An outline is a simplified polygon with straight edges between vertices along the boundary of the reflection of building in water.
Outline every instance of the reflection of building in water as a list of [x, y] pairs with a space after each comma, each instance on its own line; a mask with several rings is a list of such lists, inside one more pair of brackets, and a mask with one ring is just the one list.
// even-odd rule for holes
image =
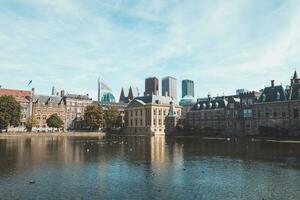
[[164, 163], [169, 162], [169, 158], [165, 151], [166, 151], [165, 146], [165, 137], [163, 136], [155, 136], [150, 138], [150, 144], [151, 153], [150, 155], [151, 159], [151, 163]]

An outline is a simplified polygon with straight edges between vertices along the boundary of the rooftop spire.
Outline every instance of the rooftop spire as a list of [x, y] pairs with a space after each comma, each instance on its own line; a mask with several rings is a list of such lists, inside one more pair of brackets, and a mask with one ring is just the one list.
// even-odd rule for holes
[[133, 94], [131, 86], [130, 86], [128, 95], [128, 99], [133, 100], [134, 96], [133, 98]]
[[125, 98], [125, 96], [123, 88], [122, 88], [119, 100], [119, 102], [123, 102]]
[[293, 79], [298, 79], [297, 71], [295, 70], [294, 72]]

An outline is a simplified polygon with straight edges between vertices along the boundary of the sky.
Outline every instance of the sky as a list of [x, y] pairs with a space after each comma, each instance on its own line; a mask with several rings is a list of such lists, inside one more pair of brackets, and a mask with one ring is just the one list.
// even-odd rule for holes
[[[29, 89], [33, 86], [38, 94], [50, 94], [52, 86], [63, 89], [68, 93], [83, 94], [88, 94], [96, 100], [97, 94], [97, 79], [99, 75], [112, 89], [118, 100], [122, 86], [128, 90], [129, 86], [138, 87], [141, 95], [144, 91], [144, 79], [150, 76], [155, 76], [160, 79], [166, 76], [172, 76], [177, 78], [178, 92], [181, 96], [181, 79], [192, 79], [195, 83], [195, 97], [205, 97], [209, 92], [212, 96], [234, 94], [236, 89], [243, 88], [250, 90], [258, 90], [270, 84], [270, 79], [275, 79], [275, 83], [287, 85], [295, 69], [300, 70], [300, 1], [296, 0], [222, 0], [83, 0], [0, 0], [0, 84], [4, 88], [10, 88]], [[33, 79], [33, 84], [27, 87], [27, 83]]]

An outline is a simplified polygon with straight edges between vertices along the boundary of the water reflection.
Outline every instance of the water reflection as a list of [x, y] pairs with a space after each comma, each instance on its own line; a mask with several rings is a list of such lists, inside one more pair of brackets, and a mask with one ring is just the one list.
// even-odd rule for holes
[[[257, 142], [246, 140], [205, 140], [197, 138], [181, 138], [147, 137], [140, 136], [134, 137], [112, 136], [108, 137], [37, 137], [27, 138], [23, 137], [0, 139], [0, 194], [6, 194], [9, 199], [29, 199], [34, 191], [37, 199], [43, 199], [55, 198], [62, 199], [82, 198], [127, 199], [143, 199], [147, 198], [158, 199], [240, 199], [277, 198], [292, 199], [300, 194], [299, 188], [300, 172], [300, 144]], [[33, 178], [38, 184], [33, 187], [29, 187], [27, 182]]]

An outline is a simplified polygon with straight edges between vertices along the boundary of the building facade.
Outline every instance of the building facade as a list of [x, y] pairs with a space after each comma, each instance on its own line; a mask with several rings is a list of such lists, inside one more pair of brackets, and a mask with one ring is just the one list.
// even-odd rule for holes
[[168, 77], [163, 78], [162, 81], [162, 96], [167, 96], [171, 97], [175, 102], [177, 99], [177, 82], [176, 78], [168, 76]]
[[146, 79], [145, 82], [145, 91], [144, 96], [154, 95], [158, 95], [159, 85], [159, 80], [155, 77], [150, 77]]
[[62, 130], [66, 130], [67, 128], [66, 123], [66, 108], [65, 103], [62, 97], [56, 96], [37, 95], [33, 95], [33, 104], [32, 113], [37, 122], [37, 126], [33, 128], [33, 131], [43, 132], [47, 132], [52, 130], [52, 128], [48, 127], [47, 124], [47, 120], [52, 114], [56, 114], [61, 118], [64, 123], [64, 127], [60, 129]]
[[[168, 115], [170, 103], [173, 100], [169, 97], [165, 96], [160, 96], [153, 95], [149, 96], [137, 97], [131, 101], [125, 109], [125, 123], [124, 132], [128, 134], [147, 135], [165, 135], [165, 120], [167, 115]], [[181, 106], [175, 106], [176, 111], [178, 116], [181, 116]]]
[[28, 120], [31, 114], [31, 104], [30, 100], [31, 96], [34, 92], [34, 89], [31, 90], [33, 91], [27, 90], [8, 89], [1, 88], [0, 86], [0, 96], [7, 95], [5, 96], [10, 96], [14, 97], [16, 101], [20, 103], [21, 107], [21, 113], [20, 126], [16, 127], [10, 127], [9, 126], [8, 131], [26, 131], [26, 123]]
[[194, 82], [191, 80], [183, 80], [182, 83], [182, 98], [184, 98], [186, 96], [190, 96], [194, 97]]
[[86, 107], [92, 105], [92, 99], [88, 96], [90, 95], [83, 95], [69, 94], [63, 95], [65, 94], [60, 94], [63, 99], [66, 106], [66, 128], [69, 130], [78, 130], [84, 128], [84, 114]]
[[186, 123], [192, 127], [209, 128], [220, 131], [220, 133], [235, 135], [255, 135], [278, 136], [300, 136], [300, 119], [299, 115], [300, 109], [300, 80], [296, 71], [295, 71], [290, 84], [286, 89], [281, 85], [275, 85], [274, 79], [271, 81], [271, 85], [266, 87], [260, 92], [250, 92], [246, 91], [232, 96], [223, 97], [223, 101], [218, 98], [219, 97], [211, 99], [198, 99], [197, 103], [192, 108], [187, 114]]

